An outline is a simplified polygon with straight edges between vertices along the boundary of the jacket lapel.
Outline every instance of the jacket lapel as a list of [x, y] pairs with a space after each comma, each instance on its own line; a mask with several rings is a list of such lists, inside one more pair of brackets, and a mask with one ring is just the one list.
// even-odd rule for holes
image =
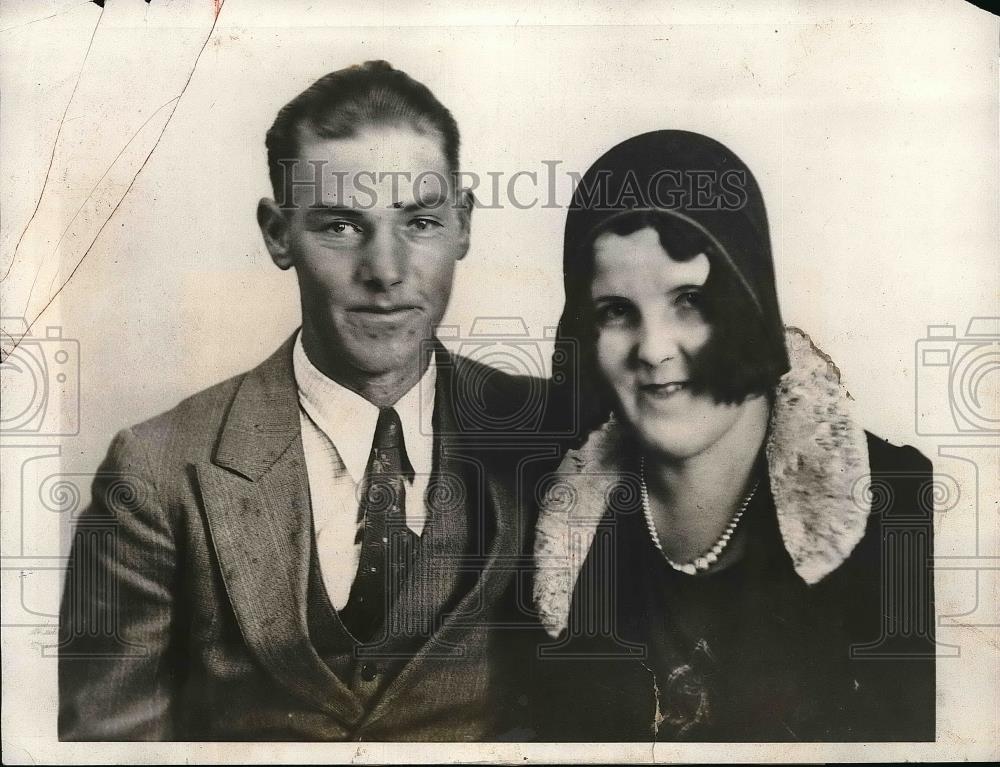
[[[456, 416], [454, 393], [476, 390], [463, 379], [462, 360], [452, 355], [439, 344], [436, 352], [438, 369], [434, 417], [436, 469], [440, 476], [467, 476], [466, 468], [471, 466], [482, 475], [482, 497], [467, 491], [466, 503], [472, 506], [472, 512], [480, 515], [471, 559], [479, 564], [480, 574], [472, 588], [461, 599], [457, 607], [446, 614], [434, 632], [400, 671], [366, 721], [371, 722], [383, 716], [402, 692], [413, 682], [419, 679], [419, 672], [427, 659], [451, 652], [460, 653], [462, 633], [486, 619], [482, 612], [496, 602], [510, 583], [512, 563], [525, 548], [527, 533], [518, 522], [518, 501], [514, 485], [513, 468], [499, 476], [498, 463], [517, 465], [509, 449], [503, 449], [502, 440], [480, 445], [461, 434], [461, 423]], [[521, 443], [519, 456], [525, 449]]]
[[523, 442], [506, 446], [501, 435], [485, 440], [463, 436], [461, 422], [456, 415], [455, 393], [476, 391], [474, 383], [465, 378], [462, 359], [452, 356], [441, 346], [439, 357], [450, 358], [447, 375], [439, 376], [440, 386], [437, 392], [441, 406], [436, 408], [435, 428], [438, 435], [440, 466], [454, 474], [467, 474], [468, 466], [480, 474], [482, 495], [468, 495], [467, 502], [480, 517], [475, 525], [477, 538], [472, 543], [472, 557], [480, 563], [482, 568], [474, 586], [461, 600], [457, 608], [447, 614], [432, 639], [444, 643], [455, 640], [469, 620], [481, 621], [483, 616], [475, 614], [477, 606], [488, 607], [495, 603], [509, 583], [510, 568], [498, 566], [500, 561], [517, 557], [524, 549], [526, 533], [518, 523], [519, 513], [514, 474], [518, 461], [525, 451]]
[[288, 340], [276, 353], [243, 379], [228, 415], [213, 462], [196, 466], [210, 532], [229, 598], [249, 650], [282, 685], [332, 715], [354, 721], [363, 714], [360, 702], [320, 659], [308, 637], [306, 613], [312, 519], [307, 472], [301, 438], [297, 397], [292, 366], [292, 339]]

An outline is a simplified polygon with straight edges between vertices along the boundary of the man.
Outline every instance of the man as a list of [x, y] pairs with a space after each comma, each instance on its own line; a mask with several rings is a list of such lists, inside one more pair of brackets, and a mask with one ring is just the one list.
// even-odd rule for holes
[[167, 413], [118, 434], [94, 483], [93, 503], [78, 523], [61, 613], [59, 736], [63, 739], [243, 739], [468, 740], [506, 737], [504, 718], [525, 702], [516, 673], [512, 633], [518, 562], [528, 543], [530, 521], [523, 518], [517, 466], [525, 461], [525, 433], [484, 430], [483, 424], [506, 425], [538, 388], [536, 379], [512, 377], [448, 354], [433, 337], [449, 300], [455, 266], [468, 250], [472, 199], [454, 183], [460, 137], [454, 119], [427, 88], [382, 61], [327, 74], [281, 110], [266, 138], [274, 199], [261, 200], [256, 214], [267, 248], [279, 268], [296, 270], [303, 327], [257, 368], [195, 395]]

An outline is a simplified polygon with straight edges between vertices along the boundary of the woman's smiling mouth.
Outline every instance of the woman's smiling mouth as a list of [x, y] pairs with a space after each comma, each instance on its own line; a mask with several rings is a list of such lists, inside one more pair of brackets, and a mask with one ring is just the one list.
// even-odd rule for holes
[[639, 388], [642, 395], [651, 399], [660, 400], [667, 399], [680, 392], [685, 390], [688, 386], [687, 381], [672, 381], [660, 384], [642, 384]]

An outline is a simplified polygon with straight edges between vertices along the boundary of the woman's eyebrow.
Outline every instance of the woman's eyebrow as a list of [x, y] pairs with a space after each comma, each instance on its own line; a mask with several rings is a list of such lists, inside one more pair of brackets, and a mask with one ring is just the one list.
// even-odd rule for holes
[[606, 294], [602, 293], [594, 296], [591, 300], [595, 303], [601, 301], [617, 301], [630, 302], [630, 299], [620, 295], [610, 293]]

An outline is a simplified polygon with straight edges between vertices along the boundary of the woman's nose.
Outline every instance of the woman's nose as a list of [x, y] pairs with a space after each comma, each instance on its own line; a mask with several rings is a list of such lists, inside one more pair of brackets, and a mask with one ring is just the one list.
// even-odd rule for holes
[[680, 347], [677, 332], [669, 323], [659, 322], [644, 322], [641, 327], [637, 353], [639, 361], [650, 367], [655, 367], [666, 361], [678, 356]]

